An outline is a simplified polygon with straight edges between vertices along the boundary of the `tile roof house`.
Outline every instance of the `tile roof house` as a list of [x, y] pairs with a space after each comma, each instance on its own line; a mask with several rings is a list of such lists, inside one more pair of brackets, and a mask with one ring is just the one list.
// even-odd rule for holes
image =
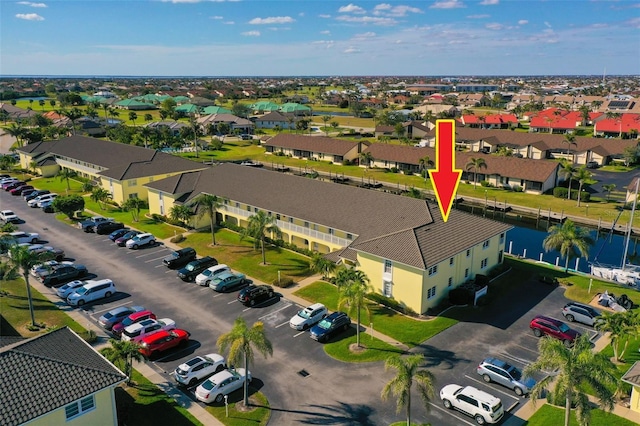
[[465, 115], [463, 114], [458, 121], [463, 125], [475, 128], [507, 129], [511, 126], [518, 127], [518, 118], [513, 114], [489, 114], [482, 116], [471, 114]]
[[630, 385], [631, 385], [632, 389], [631, 395], [630, 404], [629, 408], [633, 411], [640, 413], [640, 361], [636, 361], [628, 371], [622, 376], [621, 381]]
[[20, 162], [23, 167], [27, 168], [32, 161], [40, 162], [46, 159], [52, 159], [56, 161], [57, 167], [47, 169], [47, 176], [56, 174], [61, 167], [76, 171], [79, 175], [99, 182], [103, 188], [111, 193], [114, 201], [121, 203], [127, 199], [136, 196], [142, 199], [146, 199], [146, 190], [141, 185], [150, 181], [163, 178], [186, 171], [203, 169], [207, 166], [186, 159], [146, 148], [76, 135], [58, 140], [28, 144], [17, 150], [20, 156]]
[[0, 348], [0, 393], [2, 400], [0, 407], [0, 424], [7, 426], [27, 424], [34, 425], [55, 425], [64, 424], [72, 420], [78, 420], [73, 424], [102, 425], [118, 425], [114, 388], [126, 380], [126, 376], [69, 328], [65, 327], [42, 335]]
[[253, 133], [254, 123], [247, 119], [236, 116], [232, 114], [224, 113], [218, 113], [199, 117], [195, 120], [201, 128], [205, 130], [210, 126], [216, 128], [222, 123], [228, 124], [232, 132], [237, 130], [243, 133]]
[[277, 126], [281, 129], [296, 129], [296, 124], [299, 119], [300, 118], [293, 114], [283, 113], [276, 111], [271, 111], [261, 116], [256, 118], [254, 121], [256, 128], [264, 128], [273, 129]]
[[260, 210], [276, 217], [284, 241], [305, 248], [323, 253], [333, 260], [351, 265], [365, 272], [376, 290], [401, 302], [421, 313], [434, 306], [447, 296], [449, 290], [502, 262], [506, 232], [511, 226], [454, 210], [446, 223], [442, 220], [438, 206], [426, 201], [347, 185], [343, 185], [228, 163], [197, 172], [188, 173], [148, 184], [150, 212], [168, 211], [175, 203], [185, 203], [202, 193], [214, 194], [227, 200], [219, 210], [220, 220], [246, 227], [248, 217]]
[[358, 159], [361, 152], [368, 144], [368, 142], [355, 142], [321, 136], [310, 136], [285, 133], [280, 133], [267, 141], [264, 145], [267, 153], [280, 153], [294, 157], [315, 160], [327, 160], [339, 164], [349, 161], [353, 161]]
[[623, 113], [618, 117], [606, 117], [606, 115], [597, 120], [594, 125], [594, 136], [611, 137], [618, 137], [637, 138], [640, 133], [640, 114]]

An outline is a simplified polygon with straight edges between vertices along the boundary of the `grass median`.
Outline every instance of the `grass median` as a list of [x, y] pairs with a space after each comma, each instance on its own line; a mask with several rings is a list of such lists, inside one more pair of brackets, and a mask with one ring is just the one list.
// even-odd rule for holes
[[[565, 413], [564, 408], [556, 407], [547, 404], [543, 404], [529, 419], [524, 425], [529, 426], [539, 426], [560, 425], [564, 424], [564, 417]], [[608, 413], [599, 409], [593, 409], [591, 412], [591, 425], [623, 426], [635, 426], [636, 423], [611, 413]], [[575, 411], [572, 411], [570, 417], [570, 426], [578, 426]]]
[[270, 409], [269, 404], [265, 396], [262, 393], [255, 391], [250, 384], [249, 389], [251, 393], [250, 398], [250, 406], [248, 410], [242, 407], [238, 410], [238, 404], [242, 405], [243, 395], [243, 390], [236, 391], [229, 396], [228, 409], [229, 413], [227, 417], [226, 413], [226, 408], [224, 404], [217, 404], [205, 405], [205, 410], [211, 414], [227, 426], [243, 426], [250, 425], [263, 426], [269, 423], [270, 415]]

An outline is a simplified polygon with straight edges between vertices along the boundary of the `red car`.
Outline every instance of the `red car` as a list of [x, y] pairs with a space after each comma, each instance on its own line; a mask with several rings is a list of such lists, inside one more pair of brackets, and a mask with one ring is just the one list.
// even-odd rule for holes
[[21, 181], [17, 181], [9, 184], [3, 184], [3, 189], [8, 192], [16, 188], [26, 185], [26, 182]]
[[14, 196], [22, 195], [23, 191], [30, 190], [34, 189], [33, 186], [24, 184], [26, 185], [19, 186], [10, 190], [10, 194]]
[[185, 347], [188, 343], [190, 333], [181, 329], [176, 329], [168, 331], [162, 330], [143, 338], [140, 343], [140, 347], [139, 351], [147, 358], [153, 358], [163, 352], [176, 347]]
[[546, 335], [562, 341], [568, 346], [572, 345], [577, 338], [581, 336], [581, 333], [573, 329], [572, 329], [563, 322], [556, 319], [544, 316], [538, 315], [531, 320], [530, 327], [536, 337], [540, 337]]
[[156, 315], [152, 312], [147, 310], [136, 312], [131, 314], [122, 321], [114, 325], [111, 330], [114, 335], [120, 336], [125, 328], [131, 325], [147, 319], [156, 319]]

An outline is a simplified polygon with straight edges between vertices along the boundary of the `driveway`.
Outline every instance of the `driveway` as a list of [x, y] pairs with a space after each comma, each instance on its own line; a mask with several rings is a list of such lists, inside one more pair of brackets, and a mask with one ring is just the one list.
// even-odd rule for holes
[[[606, 198], [607, 194], [602, 187], [602, 185], [609, 184], [616, 184], [616, 191], [620, 191], [625, 192], [627, 187], [635, 176], [640, 175], [640, 170], [634, 170], [626, 172], [612, 172], [597, 170], [591, 170], [593, 174], [593, 178], [598, 181], [598, 182], [590, 187], [593, 195]], [[635, 188], [631, 189], [635, 191]]]

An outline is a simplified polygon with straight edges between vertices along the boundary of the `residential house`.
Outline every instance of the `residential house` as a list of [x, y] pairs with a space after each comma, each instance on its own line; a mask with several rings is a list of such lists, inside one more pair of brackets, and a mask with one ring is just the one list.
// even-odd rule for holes
[[[151, 214], [169, 211], [174, 204], [187, 204], [201, 193], [216, 195], [226, 200], [218, 212], [218, 220], [246, 227], [250, 215], [263, 211], [274, 217], [285, 242], [322, 253], [335, 262], [352, 266], [365, 273], [376, 292], [392, 298], [421, 314], [436, 306], [447, 297], [449, 291], [474, 278], [476, 274], [485, 274], [502, 261], [508, 225], [455, 210], [451, 212], [448, 222], [443, 221], [437, 206], [426, 201], [387, 193], [228, 163], [223, 163], [202, 171], [187, 173], [147, 184]], [[209, 223], [204, 220], [195, 226], [204, 226]], [[450, 238], [461, 234], [465, 238]]]
[[28, 424], [34, 426], [63, 425], [118, 426], [118, 421], [114, 388], [126, 380], [125, 375], [68, 327], [64, 327], [36, 337], [5, 346], [0, 349], [0, 369], [2, 376], [0, 383], [0, 394], [2, 398], [0, 409], [0, 425], [13, 426]]
[[180, 131], [184, 128], [189, 127], [188, 123], [176, 121], [156, 121], [154, 122], [150, 122], [143, 127], [148, 127], [157, 131], [164, 131], [166, 128], [172, 136], [176, 136], [180, 134]]
[[457, 98], [459, 105], [463, 108], [475, 107], [480, 106], [485, 106], [490, 104], [490, 98], [482, 93], [474, 93], [472, 94], [459, 94]]
[[594, 136], [605, 137], [612, 138], [610, 137], [637, 138], [640, 133], [640, 114], [621, 113], [619, 117], [613, 117], [601, 116], [601, 118], [594, 123]]
[[272, 111], [254, 119], [254, 123], [256, 128], [266, 129], [274, 129], [277, 127], [283, 130], [286, 129], [295, 129], [299, 118], [292, 114], [288, 114], [282, 113], [278, 111]]
[[9, 103], [0, 103], [0, 110], [4, 110], [8, 115], [8, 120], [18, 121], [22, 121], [27, 120], [37, 115], [37, 112], [32, 110], [27, 110], [20, 108], [14, 106]]
[[180, 157], [141, 147], [76, 135], [59, 140], [33, 143], [18, 149], [21, 167], [28, 168], [33, 160], [40, 165], [40, 172], [44, 177], [54, 176], [62, 167], [74, 171], [80, 176], [94, 180], [110, 193], [114, 201], [120, 204], [129, 198], [137, 197], [141, 199], [147, 199], [147, 192], [143, 185], [154, 180], [165, 178], [182, 172], [201, 169], [207, 166]]
[[628, 371], [622, 376], [621, 381], [628, 384], [632, 387], [631, 395], [630, 404], [629, 408], [635, 412], [640, 413], [640, 361], [636, 361]]
[[277, 110], [281, 112], [293, 114], [297, 116], [312, 116], [312, 109], [309, 107], [301, 104], [295, 103], [285, 103]]
[[198, 117], [196, 121], [202, 129], [207, 130], [211, 125], [216, 130], [220, 124], [224, 123], [228, 125], [231, 130], [231, 133], [253, 133], [254, 123], [247, 119], [236, 116], [232, 114], [220, 113]]
[[146, 110], [152, 110], [158, 108], [151, 103], [143, 102], [137, 100], [131, 99], [125, 99], [114, 103], [114, 106], [121, 109], [131, 110], [135, 111]]
[[517, 117], [513, 114], [489, 114], [481, 116], [473, 114], [463, 114], [458, 121], [461, 125], [475, 128], [494, 129], [508, 129], [512, 127], [517, 127], [519, 123]]
[[361, 152], [370, 143], [366, 142], [355, 142], [321, 136], [310, 136], [286, 133], [281, 133], [269, 139], [264, 145], [267, 154], [276, 154], [299, 158], [322, 161], [329, 161], [336, 164], [341, 164], [347, 161], [354, 161], [358, 159]]

